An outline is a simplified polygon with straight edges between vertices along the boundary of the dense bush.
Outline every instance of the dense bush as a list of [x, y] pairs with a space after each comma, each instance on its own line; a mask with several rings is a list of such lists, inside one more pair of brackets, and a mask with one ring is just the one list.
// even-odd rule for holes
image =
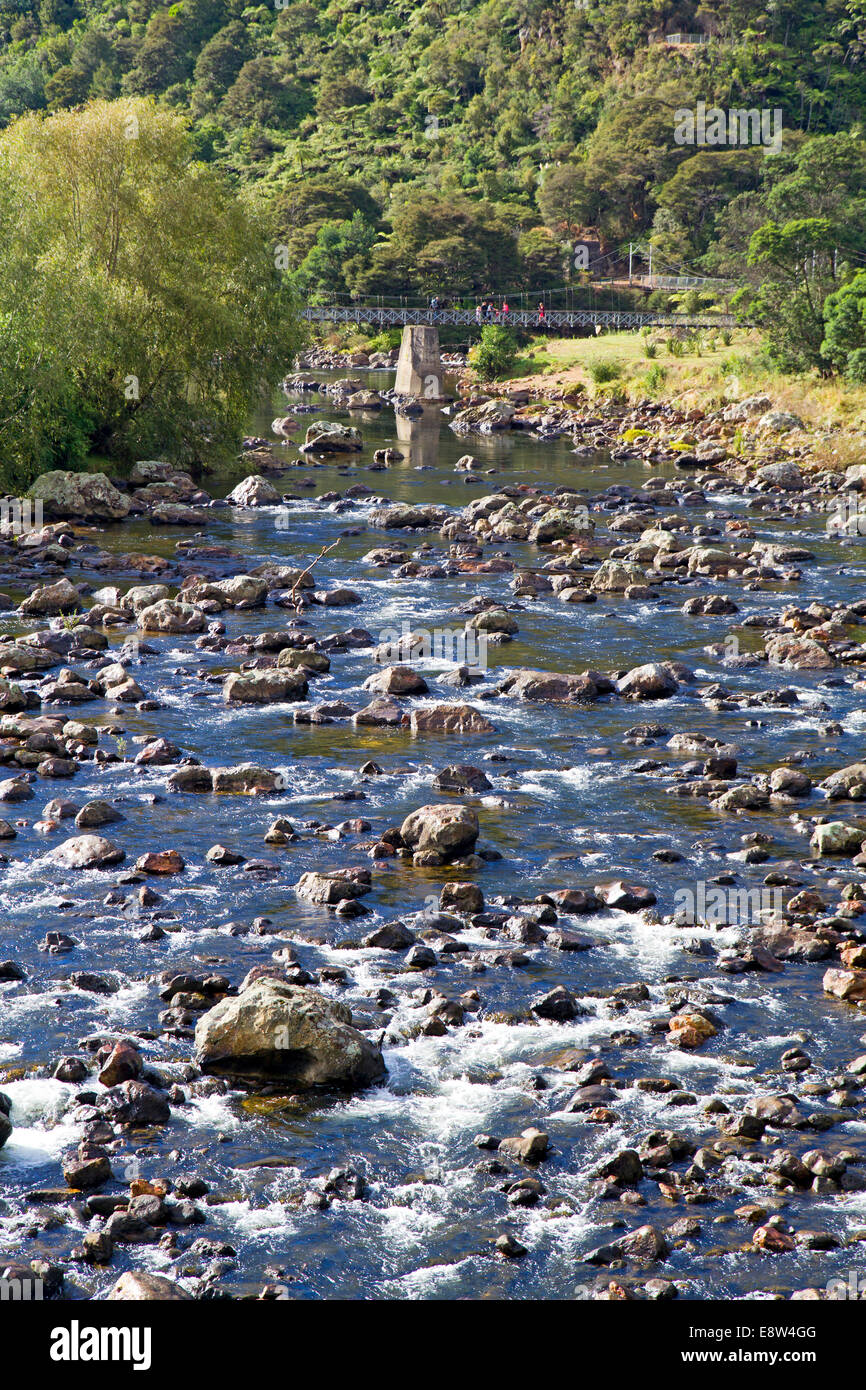
[[178, 459], [193, 460], [236, 445], [252, 399], [263, 384], [277, 380], [300, 341], [289, 276], [278, 269], [273, 234], [249, 201], [231, 192], [216, 171], [191, 161], [184, 121], [144, 99], [92, 103], [82, 111], [21, 118], [0, 136], [0, 450], [19, 475], [33, 474], [55, 463], [72, 464], [89, 450], [117, 456], [170, 450]]
[[513, 369], [517, 356], [518, 346], [513, 334], [507, 328], [496, 325], [485, 325], [482, 329], [480, 343], [473, 347], [470, 354], [470, 360], [482, 379], [490, 379], [507, 375]]

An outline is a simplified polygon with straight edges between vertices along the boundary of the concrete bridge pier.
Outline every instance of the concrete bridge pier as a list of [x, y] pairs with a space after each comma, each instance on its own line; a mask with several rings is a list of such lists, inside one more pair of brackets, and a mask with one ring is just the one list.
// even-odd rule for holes
[[401, 345], [396, 374], [395, 390], [398, 395], [435, 400], [443, 396], [443, 384], [438, 329], [432, 326], [408, 325], [403, 328]]

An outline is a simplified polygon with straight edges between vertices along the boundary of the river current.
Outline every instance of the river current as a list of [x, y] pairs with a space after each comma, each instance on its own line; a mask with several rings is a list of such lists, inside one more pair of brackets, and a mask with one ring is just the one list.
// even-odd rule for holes
[[[717, 1095], [735, 1112], [747, 1097], [791, 1088], [778, 1063], [787, 1047], [806, 1046], [817, 1082], [863, 1051], [864, 1016], [821, 991], [822, 964], [787, 963], [783, 973], [724, 974], [683, 942], [703, 933], [663, 923], [679, 891], [732, 869], [744, 885], [762, 882], [727, 857], [750, 831], [772, 835], [770, 863], [796, 864], [807, 887], [815, 873], [804, 832], [779, 814], [724, 818], [696, 800], [669, 795], [670, 777], [634, 771], [648, 757], [674, 771], [687, 755], [622, 741], [630, 728], [651, 719], [673, 732], [702, 732], [735, 746], [743, 767], [763, 772], [799, 750], [814, 781], [864, 754], [863, 697], [820, 672], [725, 668], [703, 649], [746, 620], [796, 602], [861, 600], [866, 568], [861, 542], [829, 540], [823, 516], [798, 518], [747, 511], [742, 496], [720, 492], [685, 514], [693, 525], [718, 523], [719, 514], [747, 514], [759, 539], [804, 542], [820, 556], [800, 587], [734, 588], [737, 618], [684, 616], [680, 606], [696, 589], [667, 584], [651, 602], [604, 595], [594, 605], [564, 605], [550, 592], [516, 607], [508, 573], [404, 580], [361, 560], [376, 545], [440, 543], [435, 533], [380, 532], [366, 526], [371, 499], [316, 500], [362, 481], [380, 498], [460, 507], [505, 485], [577, 486], [594, 495], [615, 484], [643, 485], [650, 471], [640, 462], [574, 455], [572, 440], [541, 441], [521, 434], [458, 438], [438, 411], [410, 423], [389, 409], [357, 419], [365, 450], [348, 462], [312, 463], [271, 476], [290, 497], [288, 526], [274, 509], [213, 509], [202, 544], [229, 546], [248, 562], [306, 565], [330, 542], [341, 541], [314, 569], [318, 588], [353, 587], [364, 601], [351, 609], [308, 608], [303, 616], [317, 636], [347, 628], [454, 628], [456, 608], [482, 593], [509, 603], [520, 626], [511, 644], [489, 647], [487, 681], [467, 691], [437, 684], [442, 662], [413, 662], [431, 684], [430, 701], [471, 701], [495, 724], [494, 734], [414, 738], [408, 730], [294, 723], [294, 707], [226, 708], [220, 679], [238, 660], [196, 649], [192, 638], [149, 637], [156, 651], [131, 672], [161, 708], [111, 715], [97, 702], [70, 716], [119, 727], [130, 756], [142, 735], [165, 737], [210, 766], [254, 762], [282, 772], [287, 790], [263, 798], [168, 795], [165, 768], [85, 763], [72, 783], [39, 783], [0, 871], [2, 953], [25, 967], [26, 981], [0, 985], [0, 1087], [12, 1099], [14, 1134], [0, 1154], [2, 1246], [31, 1258], [65, 1256], [86, 1223], [51, 1226], [26, 1194], [61, 1185], [60, 1155], [76, 1141], [75, 1095], [95, 1087], [52, 1080], [53, 1063], [94, 1033], [137, 1036], [145, 1058], [183, 1083], [192, 1041], [161, 1035], [156, 979], [164, 970], [222, 972], [235, 984], [288, 943], [309, 971], [340, 965], [348, 980], [320, 987], [351, 1006], [360, 1027], [383, 1025], [387, 1083], [353, 1097], [309, 1104], [229, 1090], [174, 1108], [170, 1125], [129, 1141], [111, 1160], [116, 1176], [201, 1176], [210, 1188], [198, 1234], [226, 1247], [214, 1283], [238, 1296], [277, 1282], [294, 1298], [581, 1299], [607, 1280], [582, 1257], [632, 1226], [697, 1214], [703, 1229], [664, 1262], [683, 1298], [738, 1297], [823, 1284], [852, 1265], [847, 1242], [866, 1237], [866, 1193], [807, 1197], [808, 1224], [843, 1241], [836, 1251], [797, 1250], [782, 1262], [742, 1251], [748, 1235], [732, 1217], [743, 1188], [699, 1208], [674, 1207], [644, 1183], [645, 1206], [633, 1211], [592, 1196], [587, 1179], [605, 1157], [661, 1128], [714, 1136], [704, 1104]], [[361, 815], [380, 833], [419, 806], [446, 799], [431, 783], [442, 766], [462, 762], [483, 767], [493, 788], [464, 799], [479, 812], [482, 843], [502, 854], [473, 875], [489, 902], [621, 878], [653, 886], [659, 905], [645, 914], [606, 910], [575, 924], [601, 945], [574, 953], [527, 945], [525, 966], [473, 973], [462, 953], [442, 955], [435, 971], [401, 973], [400, 956], [355, 945], [378, 924], [420, 910], [454, 873], [392, 859], [363, 903], [370, 913], [355, 922], [298, 900], [292, 887], [303, 871], [370, 863], [351, 843], [371, 835], [329, 838], [324, 828]], [[109, 831], [133, 860], [150, 849], [177, 848], [188, 862], [184, 874], [157, 883], [164, 940], [138, 941], [154, 912], [106, 902], [119, 870], [64, 876], [43, 858], [52, 841], [32, 829], [43, 803], [58, 794], [111, 799], [126, 820]], [[622, 701], [567, 708], [482, 696], [510, 668], [611, 671], [669, 658], [735, 690], [797, 689], [797, 705], [711, 711], [684, 684], [674, 698], [643, 707]], [[551, 1065], [567, 1047], [604, 1058], [613, 1078], [674, 1077], [682, 1094], [625, 1088], [613, 1127], [566, 1110], [575, 1078]], [[551, 1155], [537, 1172], [547, 1192], [535, 1207], [510, 1206], [475, 1137], [515, 1135], [531, 1125], [550, 1134]], [[137, 1245], [118, 1247], [110, 1270], [77, 1266], [67, 1272], [67, 1292], [99, 1296], [129, 1266], [190, 1278], [207, 1272], [208, 1258]], [[685, 987], [722, 1010], [727, 1027], [699, 1051], [674, 1051], [651, 1027]], [[431, 986], [454, 997], [478, 987], [484, 1008], [444, 1035], [389, 1042], [418, 1014], [420, 992]], [[311, 698], [367, 704], [370, 651], [335, 653], [330, 672], [311, 681]], [[100, 546], [171, 556], [192, 534], [140, 523], [105, 527]], [[351, 1168], [366, 1181], [366, 1196], [313, 1210], [301, 1195], [334, 1168]], [[520, 1021], [531, 999], [564, 982], [586, 1010], [571, 1023]], [[230, 635], [280, 627], [290, 615], [272, 608], [221, 614]], [[209, 865], [204, 852], [217, 842], [278, 867], [265, 875]], [[107, 997], [68, 984], [71, 969], [112, 973], [122, 986]], [[301, 837], [283, 849], [262, 844], [266, 826], [285, 814]], [[73, 958], [47, 956], [36, 943], [58, 928], [79, 941]], [[866, 1126], [857, 1113], [833, 1130], [833, 1147], [860, 1145]], [[522, 1260], [496, 1259], [492, 1242], [507, 1230], [528, 1249]], [[471, 927], [459, 936], [475, 960], [503, 947]], [[203, 483], [218, 498], [254, 469], [239, 465]], [[343, 418], [322, 395], [278, 401], [277, 408], [315, 402], [318, 412], [298, 419]], [[404, 463], [369, 472], [373, 448], [401, 447]], [[523, 566], [541, 564], [536, 547], [515, 543], [497, 548]], [[610, 990], [642, 981], [648, 1000], [613, 1001]], [[484, 463], [482, 473], [455, 473], [455, 460], [470, 451]], [[16, 634], [39, 625], [3, 612], [0, 631]], [[235, 934], [232, 925], [270, 918], [269, 934]], [[372, 998], [383, 986], [396, 996], [383, 1015]], [[784, 1142], [799, 1151], [821, 1141], [798, 1133]], [[705, 930], [717, 950], [739, 933]], [[644, 1039], [640, 1047], [610, 1041], [626, 1029]], [[253, 422], [253, 432], [267, 435], [271, 408]], [[679, 863], [653, 860], [655, 850], [679, 851]], [[672, 465], [650, 472], [682, 482]], [[384, 775], [360, 776], [370, 758]], [[365, 801], [333, 800], [356, 789]]]

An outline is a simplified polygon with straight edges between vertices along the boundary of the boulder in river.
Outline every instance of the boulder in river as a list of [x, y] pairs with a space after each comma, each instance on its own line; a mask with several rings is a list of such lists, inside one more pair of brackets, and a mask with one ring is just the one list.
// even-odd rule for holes
[[352, 716], [352, 724], [356, 727], [368, 726], [375, 727], [396, 727], [402, 724], [404, 716], [404, 711], [397, 701], [387, 695], [378, 695], [370, 703]]
[[447, 508], [430, 504], [413, 505], [408, 503], [396, 503], [387, 507], [374, 509], [369, 515], [369, 525], [386, 529], [424, 529], [442, 526], [450, 515]]
[[357, 428], [336, 422], [316, 421], [307, 428], [304, 444], [300, 446], [300, 452], [318, 454], [361, 452], [363, 442], [361, 434]]
[[269, 481], [260, 475], [250, 475], [237, 485], [228, 495], [227, 500], [230, 504], [240, 507], [255, 507], [280, 504], [282, 500], [281, 496]]
[[280, 1083], [293, 1092], [319, 1089], [357, 1090], [382, 1080], [386, 1070], [380, 1049], [353, 1027], [351, 1011], [343, 1004], [325, 998], [316, 991], [272, 977], [261, 977], [247, 986], [237, 997], [227, 997], [199, 1019], [195, 1034], [196, 1060], [202, 1071], [255, 1084]]
[[142, 609], [138, 616], [137, 625], [140, 630], [145, 631], [182, 634], [202, 632], [206, 623], [205, 615], [196, 606], [177, 600], [161, 600], [156, 603]]
[[45, 586], [35, 588], [21, 604], [21, 612], [30, 615], [51, 615], [72, 612], [81, 607], [81, 597], [78, 591], [67, 578], [62, 578], [56, 582]]
[[866, 829], [837, 821], [817, 825], [810, 840], [810, 847], [820, 856], [835, 855], [856, 855], [866, 839]]
[[766, 642], [766, 654], [770, 665], [780, 667], [800, 670], [821, 669], [831, 669], [836, 665], [835, 660], [825, 648], [817, 642], [809, 638], [782, 634], [771, 638]]
[[462, 764], [452, 764], [442, 769], [433, 779], [434, 790], [461, 793], [490, 790], [493, 785], [483, 770], [472, 765]]
[[840, 999], [854, 1002], [866, 1000], [866, 970], [830, 968], [825, 972], [822, 982], [822, 986], [825, 993], [831, 994]]
[[164, 1276], [143, 1270], [131, 1270], [122, 1274], [105, 1297], [107, 1301], [192, 1301], [192, 1296], [174, 1281]]
[[364, 683], [364, 688], [393, 696], [414, 695], [427, 693], [429, 688], [426, 681], [412, 667], [402, 664], [388, 666], [368, 677]]
[[0, 1148], [3, 1147], [10, 1137], [13, 1131], [13, 1126], [9, 1117], [11, 1113], [11, 1099], [4, 1093], [0, 1092]]
[[866, 762], [857, 762], [836, 771], [823, 780], [819, 785], [830, 800], [854, 799], [855, 800], [866, 799]]
[[336, 905], [344, 901], [357, 899], [371, 891], [370, 870], [353, 871], [337, 870], [330, 872], [319, 872], [311, 871], [303, 873], [295, 887], [298, 896], [312, 903], [326, 905]]
[[590, 588], [595, 592], [623, 593], [633, 585], [642, 585], [645, 581], [645, 571], [639, 564], [633, 562], [613, 559], [604, 560], [593, 577]]
[[677, 680], [665, 666], [659, 663], [648, 663], [632, 669], [619, 682], [619, 692], [628, 698], [639, 700], [661, 699], [668, 698], [676, 693], [679, 688]]
[[401, 837], [405, 843], [418, 851], [435, 851], [449, 858], [471, 853], [479, 834], [478, 816], [468, 807], [460, 805], [434, 804], [423, 807], [407, 816], [401, 827]]
[[309, 687], [304, 672], [283, 668], [245, 672], [232, 672], [223, 683], [223, 700], [229, 704], [263, 704], [302, 700], [306, 698]]
[[212, 773], [211, 788], [215, 793], [249, 795], [273, 793], [285, 789], [285, 777], [280, 773], [256, 764], [247, 763], [227, 768], [215, 768]]
[[410, 728], [413, 735], [434, 733], [443, 734], [482, 734], [494, 732], [494, 725], [483, 715], [471, 706], [460, 703], [444, 704], [413, 710], [410, 719]]
[[[595, 701], [602, 691], [593, 673], [571, 674], [544, 671], [520, 670], [501, 683], [500, 692], [527, 701], [549, 701], [559, 703], [585, 703]], [[609, 688], [613, 688], [612, 682], [608, 682]]]
[[70, 838], [50, 851], [46, 857], [49, 862], [62, 868], [71, 869], [105, 869], [120, 863], [125, 857], [125, 851], [109, 840], [96, 834], [84, 834]]
[[82, 473], [64, 470], [54, 470], [41, 475], [30, 489], [30, 495], [37, 501], [42, 501], [47, 516], [85, 520], [120, 520], [129, 513], [129, 502], [104, 473]]

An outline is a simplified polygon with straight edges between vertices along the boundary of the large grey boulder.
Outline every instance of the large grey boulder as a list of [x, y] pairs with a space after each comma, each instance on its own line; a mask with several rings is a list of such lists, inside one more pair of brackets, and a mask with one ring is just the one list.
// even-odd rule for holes
[[41, 500], [48, 516], [92, 520], [119, 520], [129, 513], [129, 502], [104, 473], [81, 473], [64, 470], [56, 470], [41, 475], [29, 491], [34, 500]]
[[623, 593], [633, 585], [645, 583], [646, 577], [643, 568], [637, 563], [613, 559], [603, 561], [593, 577], [590, 587], [594, 592]]
[[506, 678], [500, 687], [501, 692], [526, 701], [548, 701], [562, 703], [584, 703], [596, 700], [603, 691], [591, 673], [574, 674], [523, 669]]
[[94, 834], [82, 834], [69, 839], [48, 852], [46, 859], [51, 863], [62, 868], [71, 869], [101, 869], [111, 867], [121, 862], [125, 857], [125, 851], [104, 837]]
[[344, 1090], [361, 1089], [382, 1079], [386, 1069], [380, 1049], [352, 1026], [352, 1013], [344, 1004], [327, 999], [317, 992], [270, 976], [254, 980], [236, 997], [227, 997], [200, 1018], [195, 1031], [196, 1062], [203, 1071], [252, 1083], [281, 1083], [295, 1092], [321, 1088]]
[[223, 687], [223, 700], [230, 704], [259, 704], [303, 700], [308, 694], [308, 683], [303, 671], [283, 668], [240, 673], [235, 671], [226, 678]]
[[212, 775], [212, 789], [215, 793], [252, 795], [273, 793], [285, 789], [285, 777], [280, 773], [255, 764], [248, 763], [232, 767], [214, 769]]
[[797, 464], [791, 460], [787, 460], [766, 465], [758, 469], [757, 475], [760, 479], [784, 490], [801, 491], [805, 485], [803, 475]]
[[250, 475], [240, 483], [228, 494], [227, 501], [236, 506], [247, 507], [254, 507], [280, 504], [281, 496], [269, 481], [260, 475]]
[[106, 1301], [193, 1301], [192, 1295], [183, 1290], [178, 1284], [164, 1276], [141, 1270], [123, 1272], [106, 1296]]
[[470, 808], [462, 805], [432, 804], [423, 807], [407, 816], [401, 827], [401, 836], [405, 843], [420, 851], [433, 850], [448, 856], [471, 853], [479, 834], [479, 824], [477, 816]]
[[145, 631], [172, 633], [189, 633], [200, 632], [204, 629], [206, 622], [205, 615], [194, 605], [175, 600], [164, 599], [141, 610], [138, 616], [137, 625], [140, 630]]
[[370, 526], [386, 529], [422, 529], [440, 527], [451, 516], [447, 508], [430, 504], [394, 503], [381, 508], [374, 508], [369, 515]]
[[354, 427], [343, 425], [338, 422], [329, 422], [319, 421], [310, 425], [306, 433], [305, 442], [300, 448], [301, 453], [346, 453], [359, 452], [362, 448], [362, 437], [359, 430]]
[[81, 596], [73, 584], [65, 577], [54, 583], [35, 588], [20, 604], [21, 612], [30, 615], [52, 615], [71, 612], [82, 607]]
[[786, 433], [793, 430], [805, 428], [803, 420], [795, 414], [785, 411], [771, 410], [763, 414], [758, 421], [758, 428], [776, 433]]
[[667, 698], [675, 694], [679, 688], [677, 680], [665, 666], [659, 663], [648, 663], [632, 669], [619, 681], [619, 692], [628, 698], [642, 700]]
[[129, 608], [137, 615], [147, 608], [169, 599], [171, 593], [166, 585], [158, 584], [138, 585], [131, 587], [123, 597], [121, 606]]
[[819, 784], [829, 800], [866, 799], [866, 762], [856, 762], [832, 773]]

